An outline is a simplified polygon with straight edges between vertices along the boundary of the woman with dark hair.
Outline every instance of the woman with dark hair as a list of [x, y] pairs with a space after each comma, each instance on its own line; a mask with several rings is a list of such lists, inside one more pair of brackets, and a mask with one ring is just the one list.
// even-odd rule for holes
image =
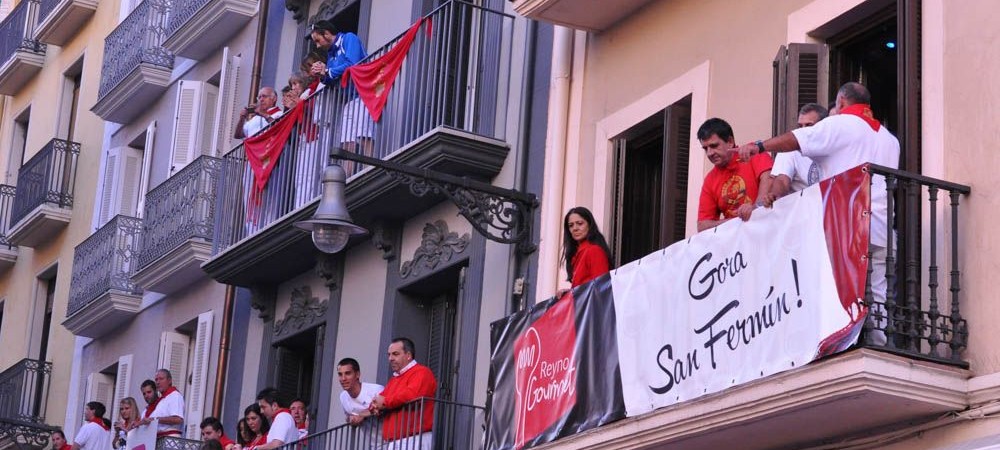
[[71, 450], [72, 446], [68, 443], [64, 432], [61, 430], [56, 430], [51, 433], [50, 439], [52, 443], [52, 450]]
[[237, 423], [236, 430], [237, 442], [240, 447], [244, 448], [248, 446], [255, 438], [252, 431], [250, 431], [249, 427], [245, 418], [241, 418]]
[[268, 420], [262, 413], [258, 404], [254, 403], [247, 407], [244, 412], [244, 417], [246, 421], [247, 428], [253, 436], [247, 445], [243, 446], [245, 450], [251, 450], [258, 446], [266, 445], [267, 439], [267, 434], [270, 428], [270, 424]]
[[99, 402], [93, 401], [85, 404], [84, 415], [86, 422], [77, 433], [71, 450], [108, 450], [112, 444], [111, 421], [105, 418], [106, 409], [105, 405]]
[[586, 207], [574, 207], [565, 215], [564, 222], [563, 258], [565, 262], [568, 280], [574, 288], [610, 271], [611, 266], [611, 253], [605, 237], [600, 232], [591, 212]]

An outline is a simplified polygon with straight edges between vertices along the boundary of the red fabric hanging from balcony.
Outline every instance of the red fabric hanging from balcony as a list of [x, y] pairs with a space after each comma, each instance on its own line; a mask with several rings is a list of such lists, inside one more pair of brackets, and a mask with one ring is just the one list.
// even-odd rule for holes
[[426, 31], [429, 40], [431, 36], [431, 18], [422, 18], [410, 27], [397, 44], [383, 55], [371, 61], [349, 67], [341, 78], [341, 87], [347, 87], [349, 82], [353, 82], [361, 99], [375, 122], [379, 121], [389, 93], [415, 37], [422, 24], [426, 22]]
[[295, 127], [300, 123], [303, 116], [303, 111], [309, 102], [298, 102], [296, 106], [258, 134], [244, 140], [244, 146], [247, 159], [253, 174], [251, 190], [248, 200], [248, 216], [252, 216], [252, 212], [261, 202], [262, 195], [272, 172]]

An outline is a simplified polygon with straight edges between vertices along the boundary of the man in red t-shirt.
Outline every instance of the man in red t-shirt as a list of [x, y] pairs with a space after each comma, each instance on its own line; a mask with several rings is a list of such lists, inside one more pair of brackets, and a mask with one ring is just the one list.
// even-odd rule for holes
[[697, 132], [697, 136], [708, 158], [714, 165], [713, 169], [706, 175], [701, 192], [699, 205], [697, 226], [699, 232], [716, 226], [737, 216], [748, 221], [752, 212], [757, 206], [762, 206], [764, 197], [770, 190], [770, 172], [773, 162], [770, 156], [765, 153], [756, 155], [747, 162], [741, 162], [735, 153], [736, 147], [731, 126], [720, 118], [711, 118], [701, 125]]

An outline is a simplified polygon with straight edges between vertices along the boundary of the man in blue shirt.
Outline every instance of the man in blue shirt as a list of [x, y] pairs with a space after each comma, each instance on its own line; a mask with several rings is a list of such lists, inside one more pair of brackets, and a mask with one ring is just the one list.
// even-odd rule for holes
[[[327, 52], [327, 62], [316, 62], [311, 66], [310, 74], [322, 76], [322, 81], [325, 85], [333, 87], [338, 85], [341, 77], [347, 68], [365, 59], [367, 55], [360, 38], [356, 34], [349, 32], [339, 32], [331, 22], [321, 19], [312, 26], [310, 36], [318, 48]], [[373, 144], [374, 124], [363, 103], [352, 86], [348, 86], [344, 96], [346, 101], [343, 107], [341, 120], [340, 141], [345, 150], [355, 151], [359, 142], [363, 153], [368, 156], [373, 156]]]

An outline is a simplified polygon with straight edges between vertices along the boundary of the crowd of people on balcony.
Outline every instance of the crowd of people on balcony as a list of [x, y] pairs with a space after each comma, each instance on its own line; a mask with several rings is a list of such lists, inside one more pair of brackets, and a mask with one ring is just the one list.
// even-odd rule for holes
[[[339, 396], [345, 422], [355, 439], [392, 444], [393, 448], [430, 449], [433, 440], [434, 398], [437, 391], [436, 377], [428, 367], [417, 362], [415, 344], [409, 338], [401, 337], [392, 340], [387, 352], [389, 366], [393, 373], [385, 386], [361, 381], [361, 366], [355, 358], [342, 358], [337, 365], [337, 378], [343, 390]], [[52, 450], [128, 450], [128, 433], [136, 428], [157, 423], [156, 439], [181, 437], [185, 421], [185, 405], [183, 395], [174, 387], [171, 373], [165, 369], [159, 369], [152, 380], [142, 381], [140, 388], [147, 406], [141, 414], [134, 397], [120, 399], [117, 421], [113, 422], [105, 417], [107, 407], [99, 401], [88, 402], [84, 411], [85, 421], [71, 445], [61, 430], [51, 433]], [[202, 450], [271, 450], [296, 442], [308, 442], [310, 423], [306, 400], [298, 398], [284, 404], [285, 394], [273, 388], [266, 388], [257, 395], [255, 401], [246, 407], [236, 426], [236, 441], [228, 437], [219, 417], [206, 417], [199, 422], [203, 444]]]

